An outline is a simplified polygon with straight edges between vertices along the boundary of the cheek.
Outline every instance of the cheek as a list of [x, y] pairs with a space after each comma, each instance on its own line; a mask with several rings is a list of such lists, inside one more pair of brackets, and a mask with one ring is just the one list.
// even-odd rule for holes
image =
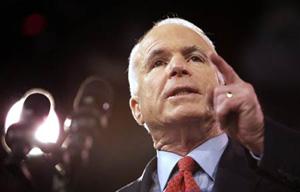
[[145, 78], [140, 80], [140, 84], [139, 93], [141, 103], [141, 107], [143, 110], [152, 110], [152, 108], [151, 106], [155, 105], [155, 103], [157, 100], [158, 85], [157, 84], [158, 81], [156, 80], [145, 76]]
[[155, 87], [155, 82], [149, 81], [148, 82], [145, 78], [145, 80], [143, 80], [142, 88], [141, 89], [141, 94], [143, 99], [144, 97], [144, 100], [148, 100], [148, 102], [151, 100], [153, 100], [155, 89], [154, 91]]
[[152, 73], [145, 75], [143, 79], [141, 79], [141, 86], [140, 93], [142, 100], [143, 110], [148, 114], [157, 113], [161, 110], [162, 106], [161, 97], [160, 99], [163, 90], [164, 80], [163, 75], [160, 73]]
[[153, 99], [157, 99], [160, 95], [161, 91], [162, 93], [164, 82], [164, 76], [163, 76], [161, 71], [154, 71], [144, 76], [144, 80], [143, 78], [142, 81], [144, 86], [144, 90], [147, 94], [146, 96]]

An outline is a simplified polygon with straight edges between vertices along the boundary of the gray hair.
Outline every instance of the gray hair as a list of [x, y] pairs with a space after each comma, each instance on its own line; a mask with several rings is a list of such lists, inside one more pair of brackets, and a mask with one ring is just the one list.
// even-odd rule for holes
[[201, 29], [192, 23], [186, 20], [179, 18], [166, 18], [156, 23], [138, 42], [133, 48], [131, 52], [129, 57], [128, 76], [130, 91], [131, 96], [133, 96], [137, 94], [138, 84], [137, 76], [135, 68], [137, 65], [137, 56], [140, 49], [141, 43], [145, 37], [153, 28], [169, 24], [175, 24], [183, 26], [188, 28], [192, 30], [198, 34], [214, 49], [215, 49], [213, 42], [206, 36], [202, 29]]

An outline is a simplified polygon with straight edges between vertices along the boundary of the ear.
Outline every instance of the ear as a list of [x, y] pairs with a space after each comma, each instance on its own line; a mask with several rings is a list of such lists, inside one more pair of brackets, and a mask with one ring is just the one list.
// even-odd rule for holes
[[131, 110], [133, 116], [137, 123], [142, 126], [144, 123], [144, 121], [143, 116], [141, 112], [139, 100], [137, 96], [132, 96], [129, 101], [129, 103]]

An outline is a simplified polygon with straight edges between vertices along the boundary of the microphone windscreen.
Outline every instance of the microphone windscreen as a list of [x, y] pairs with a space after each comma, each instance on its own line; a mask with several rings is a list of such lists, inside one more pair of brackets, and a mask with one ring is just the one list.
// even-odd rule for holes
[[74, 100], [73, 107], [75, 111], [77, 111], [83, 108], [88, 108], [96, 110], [102, 113], [107, 114], [110, 112], [112, 106], [112, 100], [113, 94], [111, 85], [106, 81], [98, 77], [92, 76], [90, 77], [89, 77], [81, 84], [76, 96]]
[[22, 116], [28, 116], [22, 118], [31, 118], [32, 120], [43, 121], [45, 117], [47, 117], [50, 111], [51, 105], [49, 100], [46, 96], [39, 93], [33, 93], [26, 98], [23, 105], [23, 109]]

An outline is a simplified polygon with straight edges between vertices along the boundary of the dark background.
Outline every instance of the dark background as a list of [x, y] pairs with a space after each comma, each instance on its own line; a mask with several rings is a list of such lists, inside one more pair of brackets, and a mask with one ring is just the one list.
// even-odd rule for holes
[[[131, 115], [128, 105], [129, 95], [127, 79], [127, 59], [131, 49], [139, 37], [152, 26], [153, 22], [169, 16], [178, 16], [186, 19], [201, 27], [215, 44], [218, 52], [233, 66], [243, 79], [253, 84], [256, 90], [266, 115], [296, 129], [300, 127], [298, 110], [300, 106], [299, 98], [300, 94], [299, 58], [300, 52], [300, 8], [296, 1], [275, 1], [270, 0], [258, 1], [199, 1], [133, 1], [125, 2], [113, 1], [105, 2], [101, 1], [57, 0], [11, 0], [1, 2], [1, 28], [0, 45], [1, 49], [0, 66], [0, 124], [2, 129], [8, 109], [17, 100], [30, 88], [39, 87], [47, 90], [52, 93], [56, 103], [56, 109], [62, 122], [71, 112], [73, 101], [80, 84], [85, 78], [91, 75], [97, 75], [108, 81], [112, 85], [114, 92], [113, 107], [108, 129], [99, 134], [97, 141], [92, 150], [93, 154], [89, 167], [83, 170], [78, 188], [87, 191], [113, 191], [140, 176], [146, 163], [155, 153], [152, 147], [151, 139], [144, 129], [136, 124]], [[30, 163], [40, 179], [47, 180], [47, 164], [40, 163]], [[6, 153], [1, 149], [1, 159], [6, 159]], [[14, 183], [19, 183], [13, 174]]]

